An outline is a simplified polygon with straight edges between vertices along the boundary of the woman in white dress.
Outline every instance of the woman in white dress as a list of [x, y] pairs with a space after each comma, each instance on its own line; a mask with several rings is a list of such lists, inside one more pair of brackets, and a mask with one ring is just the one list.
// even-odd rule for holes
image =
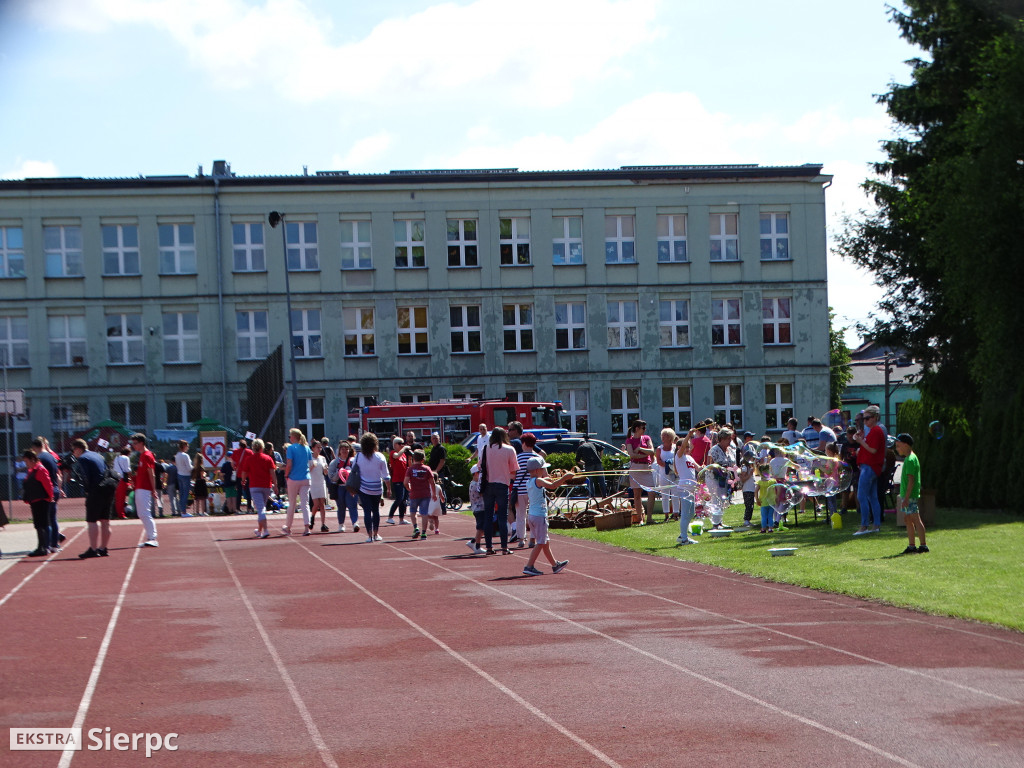
[[321, 532], [329, 532], [326, 522], [327, 474], [328, 462], [322, 454], [322, 443], [318, 440], [313, 440], [310, 446], [312, 457], [309, 463], [310, 471], [310, 497], [312, 501], [312, 510], [310, 524], [311, 531], [315, 526], [315, 522], [318, 511], [321, 518]]
[[679, 511], [673, 503], [673, 495], [668, 486], [675, 486], [678, 478], [674, 468], [674, 458], [676, 434], [673, 429], [665, 427], [660, 434], [662, 442], [656, 450], [654, 475], [655, 485], [662, 497], [662, 507], [666, 522], [675, 514], [677, 515]]

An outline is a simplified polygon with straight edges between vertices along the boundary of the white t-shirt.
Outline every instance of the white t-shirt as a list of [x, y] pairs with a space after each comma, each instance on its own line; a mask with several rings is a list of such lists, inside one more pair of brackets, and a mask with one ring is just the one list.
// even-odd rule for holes
[[368, 457], [360, 451], [356, 456], [355, 463], [359, 466], [360, 476], [360, 491], [370, 496], [379, 496], [383, 494], [383, 480], [390, 480], [390, 474], [385, 457], [379, 452], [375, 452], [372, 457]]
[[174, 460], [179, 476], [189, 476], [192, 471], [192, 461], [187, 452], [180, 452], [175, 455]]
[[701, 467], [689, 453], [681, 457], [678, 455], [675, 456], [675, 467], [679, 477], [678, 485], [684, 488], [687, 484], [691, 485], [696, 482], [696, 473]]

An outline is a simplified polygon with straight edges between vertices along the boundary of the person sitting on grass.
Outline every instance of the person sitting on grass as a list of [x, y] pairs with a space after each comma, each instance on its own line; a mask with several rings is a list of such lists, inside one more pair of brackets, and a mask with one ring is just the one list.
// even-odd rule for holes
[[547, 464], [541, 457], [534, 457], [528, 461], [526, 468], [530, 476], [526, 486], [529, 500], [528, 514], [531, 533], [537, 545], [531, 552], [527, 565], [523, 568], [523, 574], [529, 576], [542, 575], [542, 571], [535, 566], [538, 556], [543, 553], [551, 565], [553, 574], [560, 573], [568, 564], [568, 560], [556, 561], [551, 552], [548, 537], [547, 502], [544, 489], [554, 490], [574, 477], [574, 473], [569, 472], [556, 479], [547, 478]]
[[[895, 447], [898, 454], [904, 458], [900, 484], [900, 491], [897, 501], [897, 509], [903, 509], [909, 544], [902, 554], [926, 553], [930, 551], [926, 544], [926, 532], [918, 507], [918, 501], [920, 497], [921, 469], [919, 459], [913, 451], [913, 437], [907, 433], [902, 433], [897, 436]], [[915, 547], [915, 532], [921, 544]]]

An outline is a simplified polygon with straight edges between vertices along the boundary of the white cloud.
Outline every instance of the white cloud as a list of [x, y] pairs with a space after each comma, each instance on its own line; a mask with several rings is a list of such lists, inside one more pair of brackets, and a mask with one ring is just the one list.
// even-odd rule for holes
[[20, 158], [15, 158], [18, 165], [14, 168], [3, 173], [1, 178], [6, 179], [47, 178], [60, 176], [56, 164], [51, 161], [23, 160]]
[[333, 169], [342, 170], [349, 170], [355, 172], [366, 173], [379, 172], [381, 168], [380, 164], [393, 144], [394, 135], [385, 131], [356, 141], [348, 152], [343, 155], [336, 154], [332, 158]]

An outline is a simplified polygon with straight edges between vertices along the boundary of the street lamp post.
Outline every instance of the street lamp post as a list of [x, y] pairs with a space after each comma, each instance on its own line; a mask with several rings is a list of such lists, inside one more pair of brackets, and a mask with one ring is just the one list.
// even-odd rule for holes
[[288, 265], [286, 227], [284, 221], [285, 215], [277, 211], [271, 211], [268, 216], [268, 221], [271, 227], [275, 228], [280, 224], [281, 228], [285, 273], [285, 283], [288, 320], [288, 328], [289, 336], [288, 343], [291, 379], [291, 397], [293, 410], [291, 424], [296, 423], [299, 415], [298, 402], [293, 323], [291, 299], [289, 269]]

